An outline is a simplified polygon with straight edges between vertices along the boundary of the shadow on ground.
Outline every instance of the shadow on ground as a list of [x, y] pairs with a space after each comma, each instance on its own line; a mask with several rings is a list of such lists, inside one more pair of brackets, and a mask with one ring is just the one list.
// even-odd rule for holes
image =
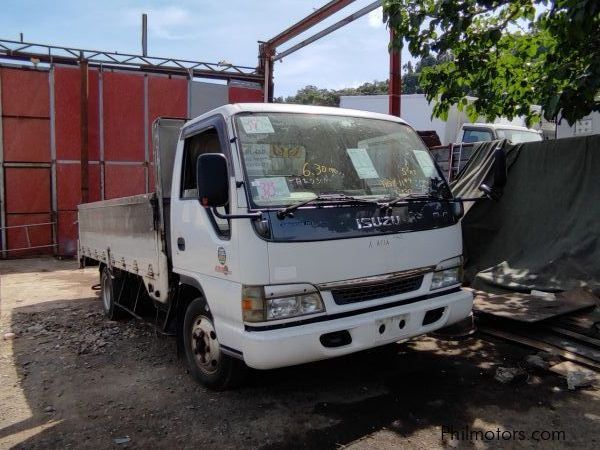
[[[444, 445], [439, 427], [472, 428], [491, 426], [507, 429], [565, 429], [570, 444], [595, 447], [588, 434], [596, 431], [600, 409], [595, 397], [588, 397], [582, 392], [570, 393], [563, 389], [564, 381], [548, 373], [530, 375], [528, 380], [505, 385], [493, 380], [496, 366], [517, 366], [529, 351], [500, 342], [485, 342], [476, 336], [462, 341], [442, 341], [424, 338], [386, 348], [313, 364], [264, 372], [252, 371], [245, 386], [237, 391], [215, 393], [195, 384], [186, 372], [183, 362], [176, 357], [174, 339], [154, 334], [152, 327], [137, 321], [111, 322], [104, 319], [98, 298], [63, 302], [48, 302], [42, 308], [21, 307], [13, 310], [12, 325], [19, 335], [12, 342], [14, 363], [18, 381], [14, 389], [21, 390], [30, 411], [26, 418], [0, 430], [0, 440], [17, 435], [28, 436], [14, 448], [97, 448], [118, 447], [148, 448], [165, 447], [190, 448], [261, 448], [266, 449], [333, 448], [352, 443], [383, 429], [395, 434], [405, 448], [421, 448]], [[506, 447], [506, 443], [490, 442], [492, 446]], [[126, 443], [114, 444], [121, 437]], [[414, 436], [429, 436], [423, 441]]]

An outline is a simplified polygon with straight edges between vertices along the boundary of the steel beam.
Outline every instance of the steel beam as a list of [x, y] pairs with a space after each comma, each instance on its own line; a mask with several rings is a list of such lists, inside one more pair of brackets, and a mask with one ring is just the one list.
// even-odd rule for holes
[[58, 229], [57, 225], [58, 221], [58, 212], [57, 179], [57, 166], [56, 161], [57, 157], [56, 146], [56, 127], [55, 94], [55, 67], [51, 66], [49, 74], [50, 110], [50, 142], [51, 164], [51, 201], [52, 243], [55, 245], [54, 250], [55, 255], [59, 252], [58, 243]]
[[64, 47], [41, 44], [0, 39], [0, 59], [11, 59], [39, 63], [77, 65], [81, 59], [87, 60], [90, 66], [97, 67], [124, 69], [187, 76], [191, 71], [194, 77], [227, 80], [237, 80], [261, 82], [263, 77], [255, 67], [213, 63], [151, 56], [139, 55]]
[[[399, 117], [401, 116], [401, 54], [399, 50], [390, 45], [390, 57], [389, 62], [390, 66], [389, 73], [388, 93], [389, 99], [389, 114]], [[390, 30], [390, 44], [394, 43], [395, 35], [393, 30]]]
[[81, 202], [86, 204], [89, 200], [89, 177], [88, 164], [89, 158], [88, 135], [88, 117], [89, 83], [89, 77], [88, 64], [87, 60], [84, 59], [80, 61], [80, 127], [81, 151], [80, 155], [81, 161]]
[[376, 9], [381, 6], [381, 0], [377, 0], [356, 12], [350, 15], [330, 26], [310, 37], [304, 40], [284, 51], [275, 55], [272, 59], [276, 61], [281, 59], [314, 42], [361, 17]]
[[147, 55], [147, 38], [148, 34], [147, 21], [147, 14], [143, 12], [142, 17], [142, 54], [145, 58]]
[[266, 43], [268, 47], [274, 49], [283, 44], [305, 31], [324, 20], [355, 1], [356, 0], [333, 0], [304, 18], [268, 41]]
[[144, 74], [143, 93], [143, 103], [144, 125], [143, 124], [144, 132], [144, 162], [145, 190], [144, 188], [145, 193], [149, 193], [149, 181], [150, 159], [149, 155], [150, 153], [148, 136], [150, 131], [149, 126], [149, 83], [148, 76]]
[[271, 39], [266, 42], [261, 42], [259, 49], [259, 65], [258, 70], [261, 76], [265, 102], [273, 102], [274, 88], [273, 65], [276, 48], [285, 43], [344, 8], [356, 0], [333, 0], [323, 6]]
[[4, 164], [3, 141], [3, 123], [2, 106], [1, 71], [0, 73], [0, 239], [1, 243], [0, 250], [0, 255], [2, 258], [6, 258], [7, 243], [6, 222], [5, 186], [4, 177]]
[[100, 199], [105, 200], [105, 159], [104, 136], [104, 123], [103, 110], [104, 106], [103, 97], [103, 71], [101, 67], [98, 71], [98, 115], [99, 119], [98, 128], [99, 140], [100, 186]]

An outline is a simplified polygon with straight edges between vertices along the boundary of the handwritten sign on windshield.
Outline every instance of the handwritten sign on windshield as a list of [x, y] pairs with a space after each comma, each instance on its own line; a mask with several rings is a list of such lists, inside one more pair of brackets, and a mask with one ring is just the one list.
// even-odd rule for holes
[[351, 160], [356, 172], [360, 179], [367, 179], [380, 178], [367, 151], [367, 149], [363, 148], [348, 148], [347, 152]]
[[244, 159], [246, 166], [247, 174], [250, 176], [263, 176], [269, 171], [271, 164], [270, 155], [269, 157], [270, 148], [270, 144], [256, 144], [248, 143], [244, 145]]

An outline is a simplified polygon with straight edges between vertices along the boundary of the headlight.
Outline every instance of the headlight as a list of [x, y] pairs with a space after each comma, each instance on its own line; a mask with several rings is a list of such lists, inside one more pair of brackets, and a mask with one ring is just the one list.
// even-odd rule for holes
[[437, 266], [433, 274], [430, 290], [434, 290], [462, 283], [463, 270], [462, 267], [462, 257], [457, 257], [443, 261]]
[[242, 305], [243, 319], [247, 322], [258, 322], [283, 319], [317, 313], [325, 311], [324, 305], [321, 296], [314, 286], [306, 284], [296, 284], [294, 285], [256, 286], [243, 286], [242, 293]]

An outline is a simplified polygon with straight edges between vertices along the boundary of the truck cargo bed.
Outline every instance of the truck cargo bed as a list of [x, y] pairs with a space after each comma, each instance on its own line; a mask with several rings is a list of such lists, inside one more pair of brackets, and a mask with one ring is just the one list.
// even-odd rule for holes
[[[80, 257], [87, 257], [106, 264], [110, 267], [136, 274], [143, 278], [150, 294], [156, 291], [165, 293], [161, 296], [166, 297], [168, 276], [167, 251], [159, 227], [159, 214], [157, 196], [151, 193], [78, 205], [79, 237], [79, 247]], [[157, 299], [165, 301], [159, 295]]]

